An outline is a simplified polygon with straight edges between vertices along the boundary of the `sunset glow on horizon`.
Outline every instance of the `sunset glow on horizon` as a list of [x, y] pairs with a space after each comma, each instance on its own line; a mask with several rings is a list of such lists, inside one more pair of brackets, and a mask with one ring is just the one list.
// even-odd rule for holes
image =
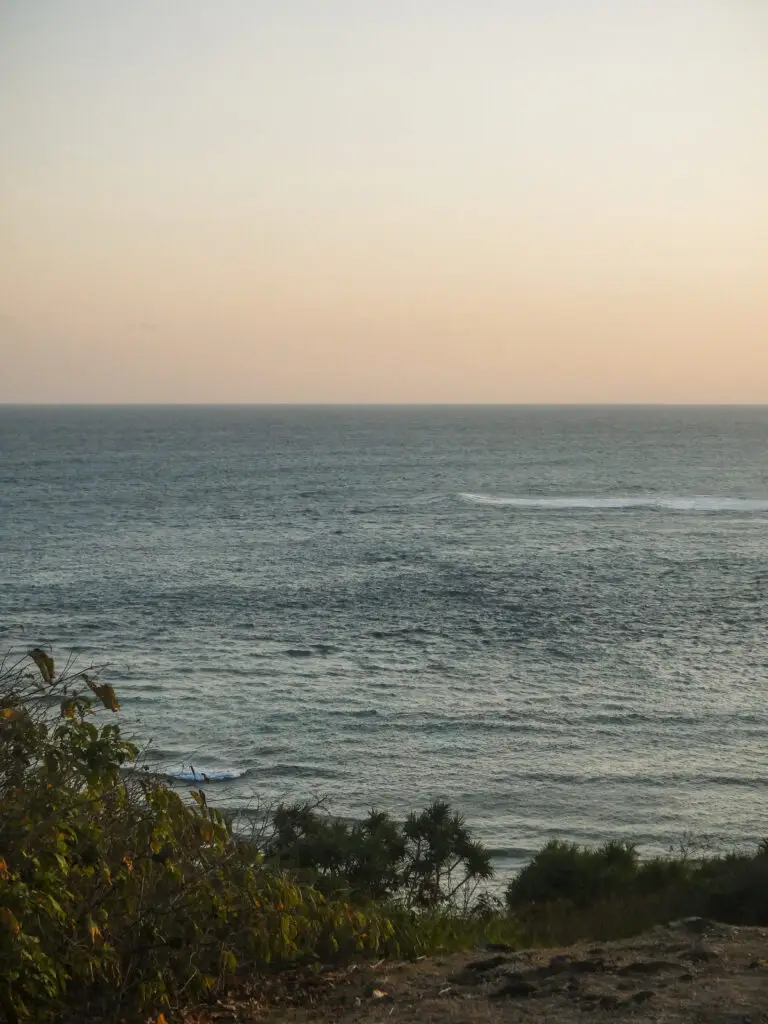
[[542, 402], [768, 403], [768, 4], [744, 0], [436, 2], [378, 4], [177, 0], [124, 4], [9, 0], [0, 9], [0, 133], [0, 402]]

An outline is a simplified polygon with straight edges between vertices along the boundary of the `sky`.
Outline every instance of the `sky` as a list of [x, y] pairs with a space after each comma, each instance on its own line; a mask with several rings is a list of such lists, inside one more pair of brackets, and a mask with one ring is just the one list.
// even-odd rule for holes
[[768, 398], [768, 6], [765, 0], [287, 0], [131, 0], [0, 0], [0, 402], [221, 402], [766, 403]]

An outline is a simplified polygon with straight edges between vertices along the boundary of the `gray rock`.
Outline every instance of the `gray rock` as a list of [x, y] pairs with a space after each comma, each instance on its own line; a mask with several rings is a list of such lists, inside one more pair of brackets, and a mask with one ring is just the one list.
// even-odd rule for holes
[[679, 969], [677, 965], [668, 961], [658, 960], [650, 960], [646, 961], [639, 961], [626, 964], [620, 967], [616, 971], [617, 975], [624, 977], [640, 975], [648, 975], [658, 973], [665, 970], [674, 970]]
[[606, 970], [606, 963], [604, 959], [598, 957], [581, 960], [575, 960], [569, 965], [571, 970], [576, 973], [599, 973]]
[[616, 995], [610, 994], [606, 994], [598, 999], [598, 1006], [602, 1009], [608, 1010], [617, 1008], [621, 1001]]
[[654, 997], [655, 993], [651, 990], [640, 990], [633, 994], [629, 999], [630, 1002], [638, 1004], [646, 1002]]
[[701, 946], [696, 946], [685, 952], [680, 954], [680, 959], [693, 963], [701, 963], [712, 962], [720, 959], [719, 954], [712, 950]]
[[482, 985], [488, 978], [482, 972], [467, 970], [463, 970], [451, 975], [447, 979], [448, 983], [464, 987], [469, 987]]
[[492, 998], [530, 998], [538, 993], [538, 986], [532, 982], [518, 978], [512, 978], [500, 989], [492, 995]]
[[703, 934], [714, 929], [715, 923], [709, 919], [695, 916], [692, 916], [670, 922], [669, 927], [675, 929], [684, 930], [698, 934]]
[[489, 958], [471, 962], [466, 965], [467, 970], [482, 972], [490, 971], [510, 962], [510, 957], [499, 955]]

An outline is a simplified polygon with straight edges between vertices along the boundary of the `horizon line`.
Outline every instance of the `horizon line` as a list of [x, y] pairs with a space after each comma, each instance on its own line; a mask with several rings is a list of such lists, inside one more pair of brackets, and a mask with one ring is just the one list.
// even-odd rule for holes
[[303, 402], [297, 401], [263, 402], [167, 401], [142, 402], [138, 401], [94, 402], [62, 401], [58, 402], [19, 402], [0, 400], [0, 408], [222, 408], [359, 408], [593, 408], [768, 408], [768, 402], [702, 402], [698, 401], [576, 402], [474, 402], [470, 401], [442, 402], [398, 402], [394, 401], [366, 402], [345, 401], [341, 402]]

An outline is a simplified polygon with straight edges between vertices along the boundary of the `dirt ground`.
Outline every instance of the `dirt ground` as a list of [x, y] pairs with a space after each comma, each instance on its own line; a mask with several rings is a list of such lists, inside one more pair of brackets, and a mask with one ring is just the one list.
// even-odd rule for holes
[[663, 926], [635, 939], [609, 943], [585, 943], [559, 949], [519, 951], [488, 947], [470, 952], [406, 963], [382, 962], [376, 965], [324, 972], [311, 981], [285, 978], [254, 997], [187, 1014], [186, 1024], [306, 1024], [312, 1020], [321, 1024], [443, 1024], [488, 1024], [542, 1021], [558, 1024], [622, 1021], [680, 1024], [768, 1024], [768, 929], [733, 927], [696, 918]]

